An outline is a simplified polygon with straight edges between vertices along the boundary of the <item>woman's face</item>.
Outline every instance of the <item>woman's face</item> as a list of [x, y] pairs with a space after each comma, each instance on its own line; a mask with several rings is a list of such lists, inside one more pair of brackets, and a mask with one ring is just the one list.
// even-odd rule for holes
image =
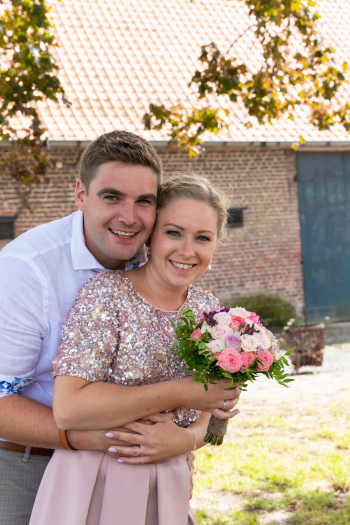
[[165, 283], [173, 287], [183, 287], [192, 283], [204, 274], [210, 263], [218, 243], [217, 216], [213, 208], [207, 203], [192, 199], [180, 199], [171, 202], [159, 213], [151, 240], [151, 257], [150, 264], [157, 273], [158, 277]]

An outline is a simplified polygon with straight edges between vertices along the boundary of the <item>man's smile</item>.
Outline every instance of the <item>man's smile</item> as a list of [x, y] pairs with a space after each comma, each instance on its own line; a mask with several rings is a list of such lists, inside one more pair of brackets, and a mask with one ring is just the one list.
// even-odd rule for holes
[[128, 239], [132, 238], [139, 233], [137, 232], [128, 232], [120, 230], [116, 230], [111, 228], [107, 228], [115, 235], [116, 235], [121, 238]]

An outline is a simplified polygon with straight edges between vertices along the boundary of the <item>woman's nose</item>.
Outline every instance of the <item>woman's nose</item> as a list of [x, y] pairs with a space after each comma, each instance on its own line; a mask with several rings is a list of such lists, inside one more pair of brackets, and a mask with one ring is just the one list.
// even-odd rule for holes
[[180, 255], [186, 258], [190, 258], [194, 256], [195, 253], [192, 242], [190, 241], [184, 240], [179, 248], [179, 255]]

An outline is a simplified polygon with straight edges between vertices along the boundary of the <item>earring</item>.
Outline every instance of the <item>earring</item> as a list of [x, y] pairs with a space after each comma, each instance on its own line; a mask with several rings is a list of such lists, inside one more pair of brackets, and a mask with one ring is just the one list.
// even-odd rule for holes
[[209, 269], [211, 270], [213, 265], [212, 263], [212, 259], [211, 261], [208, 268]]

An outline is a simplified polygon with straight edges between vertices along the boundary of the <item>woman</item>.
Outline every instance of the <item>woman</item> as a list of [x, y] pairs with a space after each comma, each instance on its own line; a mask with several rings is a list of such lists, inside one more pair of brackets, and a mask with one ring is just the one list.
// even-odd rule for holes
[[[146, 265], [130, 271], [107, 271], [90, 279], [80, 292], [69, 314], [63, 331], [59, 352], [54, 363], [55, 386], [53, 408], [58, 427], [62, 429], [98, 429], [124, 426], [137, 433], [128, 440], [134, 439], [140, 457], [148, 453], [142, 442], [142, 423], [129, 423], [141, 418], [170, 425], [173, 432], [188, 433], [189, 452], [204, 445], [204, 434], [198, 435], [199, 422], [207, 422], [211, 412], [220, 417], [233, 417], [238, 411], [224, 414], [222, 406], [232, 410], [235, 404], [233, 391], [223, 382], [209, 386], [208, 392], [190, 378], [185, 364], [173, 351], [174, 332], [168, 318], [177, 321], [184, 306], [192, 308], [198, 320], [204, 311], [220, 308], [218, 301], [212, 294], [191, 285], [208, 269], [225, 227], [226, 215], [224, 197], [208, 180], [192, 175], [179, 175], [168, 180], [160, 190], [157, 219], [150, 243], [150, 259]], [[34, 507], [30, 525], [157, 525], [184, 525], [196, 523], [189, 505], [191, 475], [185, 456], [177, 456], [159, 465], [132, 465], [132, 458], [114, 459], [102, 452], [58, 450], [54, 455], [45, 473]], [[171, 410], [174, 414], [174, 421], [151, 414]]]

